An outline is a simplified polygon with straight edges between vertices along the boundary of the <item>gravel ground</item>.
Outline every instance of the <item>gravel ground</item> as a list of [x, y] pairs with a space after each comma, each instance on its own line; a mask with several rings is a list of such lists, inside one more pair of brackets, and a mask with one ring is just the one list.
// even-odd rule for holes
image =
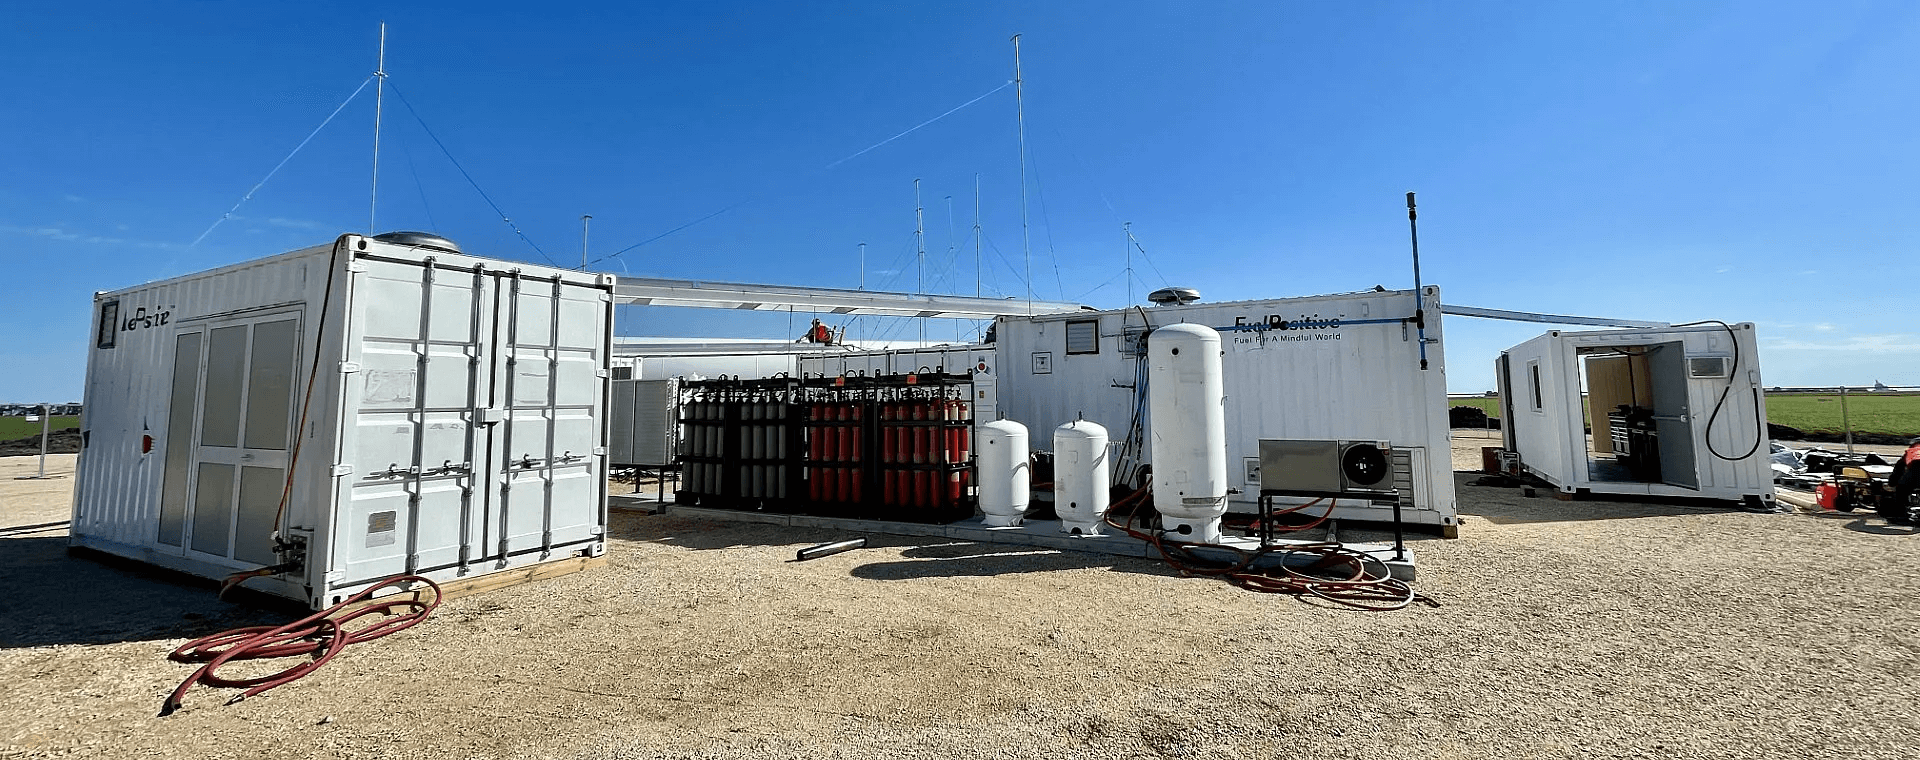
[[[1920, 696], [1914, 663], [1920, 652], [1920, 536], [1870, 519], [1751, 514], [1680, 506], [1522, 498], [1517, 490], [1469, 486], [1461, 473], [1461, 539], [1420, 539], [1421, 588], [1445, 606], [1376, 614], [1341, 611], [1176, 575], [1149, 561], [929, 539], [872, 536], [870, 548], [796, 565], [793, 549], [842, 534], [621, 513], [614, 520], [610, 567], [449, 602], [421, 626], [348, 651], [310, 678], [233, 706], [212, 690], [195, 690], [180, 714], [156, 720], [158, 702], [190, 669], [163, 659], [170, 647], [209, 630], [288, 617], [288, 611], [217, 602], [205, 585], [65, 555], [63, 532], [0, 533], [0, 757], [930, 758], [1599, 757], [1916, 757]], [[64, 519], [71, 480], [19, 481], [32, 458], [0, 459], [0, 528]], [[1478, 441], [1460, 442], [1477, 467]]]

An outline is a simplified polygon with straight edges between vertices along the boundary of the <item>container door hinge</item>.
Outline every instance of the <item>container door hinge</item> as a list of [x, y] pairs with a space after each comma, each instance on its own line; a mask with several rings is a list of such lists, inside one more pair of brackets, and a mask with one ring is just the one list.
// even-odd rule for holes
[[483, 408], [478, 410], [475, 418], [479, 424], [486, 425], [496, 424], [507, 420], [507, 410], [499, 408]]
[[592, 454], [596, 456], [607, 456], [607, 448], [603, 446], [597, 446], [592, 449]]
[[360, 363], [349, 361], [343, 361], [340, 365], [340, 373], [347, 374], [358, 372], [361, 368]]
[[333, 585], [344, 579], [346, 575], [345, 570], [333, 570], [325, 573], [324, 578], [328, 585]]
[[349, 475], [353, 473], [354, 469], [353, 465], [349, 464], [335, 464], [330, 470], [330, 476], [339, 477]]
[[367, 263], [358, 259], [357, 254], [355, 259], [349, 262], [346, 268], [348, 272], [364, 272], [368, 271], [368, 267]]
[[604, 379], [609, 377], [609, 371], [605, 369], [596, 369], [595, 372], [595, 377]]

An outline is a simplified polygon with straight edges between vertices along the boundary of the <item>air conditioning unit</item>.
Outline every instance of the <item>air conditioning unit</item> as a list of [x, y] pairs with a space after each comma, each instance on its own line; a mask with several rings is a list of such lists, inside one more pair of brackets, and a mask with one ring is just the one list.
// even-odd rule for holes
[[1397, 497], [1394, 469], [1406, 466], [1391, 456], [1392, 444], [1381, 441], [1323, 440], [1283, 440], [1263, 439], [1259, 441], [1261, 495], [1391, 499]]

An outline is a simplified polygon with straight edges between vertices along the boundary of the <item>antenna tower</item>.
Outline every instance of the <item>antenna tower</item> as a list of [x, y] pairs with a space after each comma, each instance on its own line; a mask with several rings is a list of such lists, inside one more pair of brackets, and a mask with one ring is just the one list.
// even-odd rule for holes
[[386, 37], [386, 24], [381, 21], [379, 45], [376, 69], [374, 76], [376, 80], [376, 108], [373, 139], [372, 167], [370, 186], [369, 235], [376, 234], [377, 187], [378, 183], [379, 149], [383, 105], [384, 81], [387, 75], [384, 69], [384, 56]]

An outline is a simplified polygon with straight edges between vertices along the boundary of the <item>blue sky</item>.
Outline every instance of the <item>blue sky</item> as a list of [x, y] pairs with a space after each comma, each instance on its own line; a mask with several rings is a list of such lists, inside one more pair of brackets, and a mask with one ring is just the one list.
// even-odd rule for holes
[[[1411, 286], [1403, 193], [1419, 192], [1424, 275], [1453, 304], [1674, 321], [1715, 319], [1758, 322], [1767, 384], [1920, 383], [1920, 231], [1920, 5], [1905, 2], [1319, 3], [1238, 2], [398, 4], [140, 3], [15, 4], [0, 30], [0, 235], [10, 275], [0, 285], [0, 401], [77, 400], [84, 368], [90, 294], [325, 242], [341, 232], [367, 230], [373, 100], [370, 86], [227, 221], [191, 245], [372, 72], [379, 21], [390, 24], [377, 228], [435, 230], [486, 256], [578, 264], [581, 214], [594, 215], [588, 252], [596, 259], [723, 211], [595, 266], [612, 273], [840, 286], [860, 283], [859, 242], [867, 243], [865, 283], [876, 289], [914, 290], [914, 178], [922, 180], [931, 291], [974, 293], [973, 191], [982, 188], [983, 293], [1025, 294], [1012, 34], [1022, 33], [1033, 286], [1037, 296], [1115, 307], [1126, 303], [1124, 221], [1151, 258], [1136, 257], [1136, 298], [1167, 283], [1197, 287], [1212, 301]], [[1547, 326], [1449, 319], [1448, 380], [1456, 392], [1489, 389], [1493, 356]], [[624, 310], [622, 334], [787, 335], [785, 317]], [[442, 154], [435, 138], [544, 254], [518, 238]], [[977, 102], [869, 152], [846, 158], [978, 97]]]

